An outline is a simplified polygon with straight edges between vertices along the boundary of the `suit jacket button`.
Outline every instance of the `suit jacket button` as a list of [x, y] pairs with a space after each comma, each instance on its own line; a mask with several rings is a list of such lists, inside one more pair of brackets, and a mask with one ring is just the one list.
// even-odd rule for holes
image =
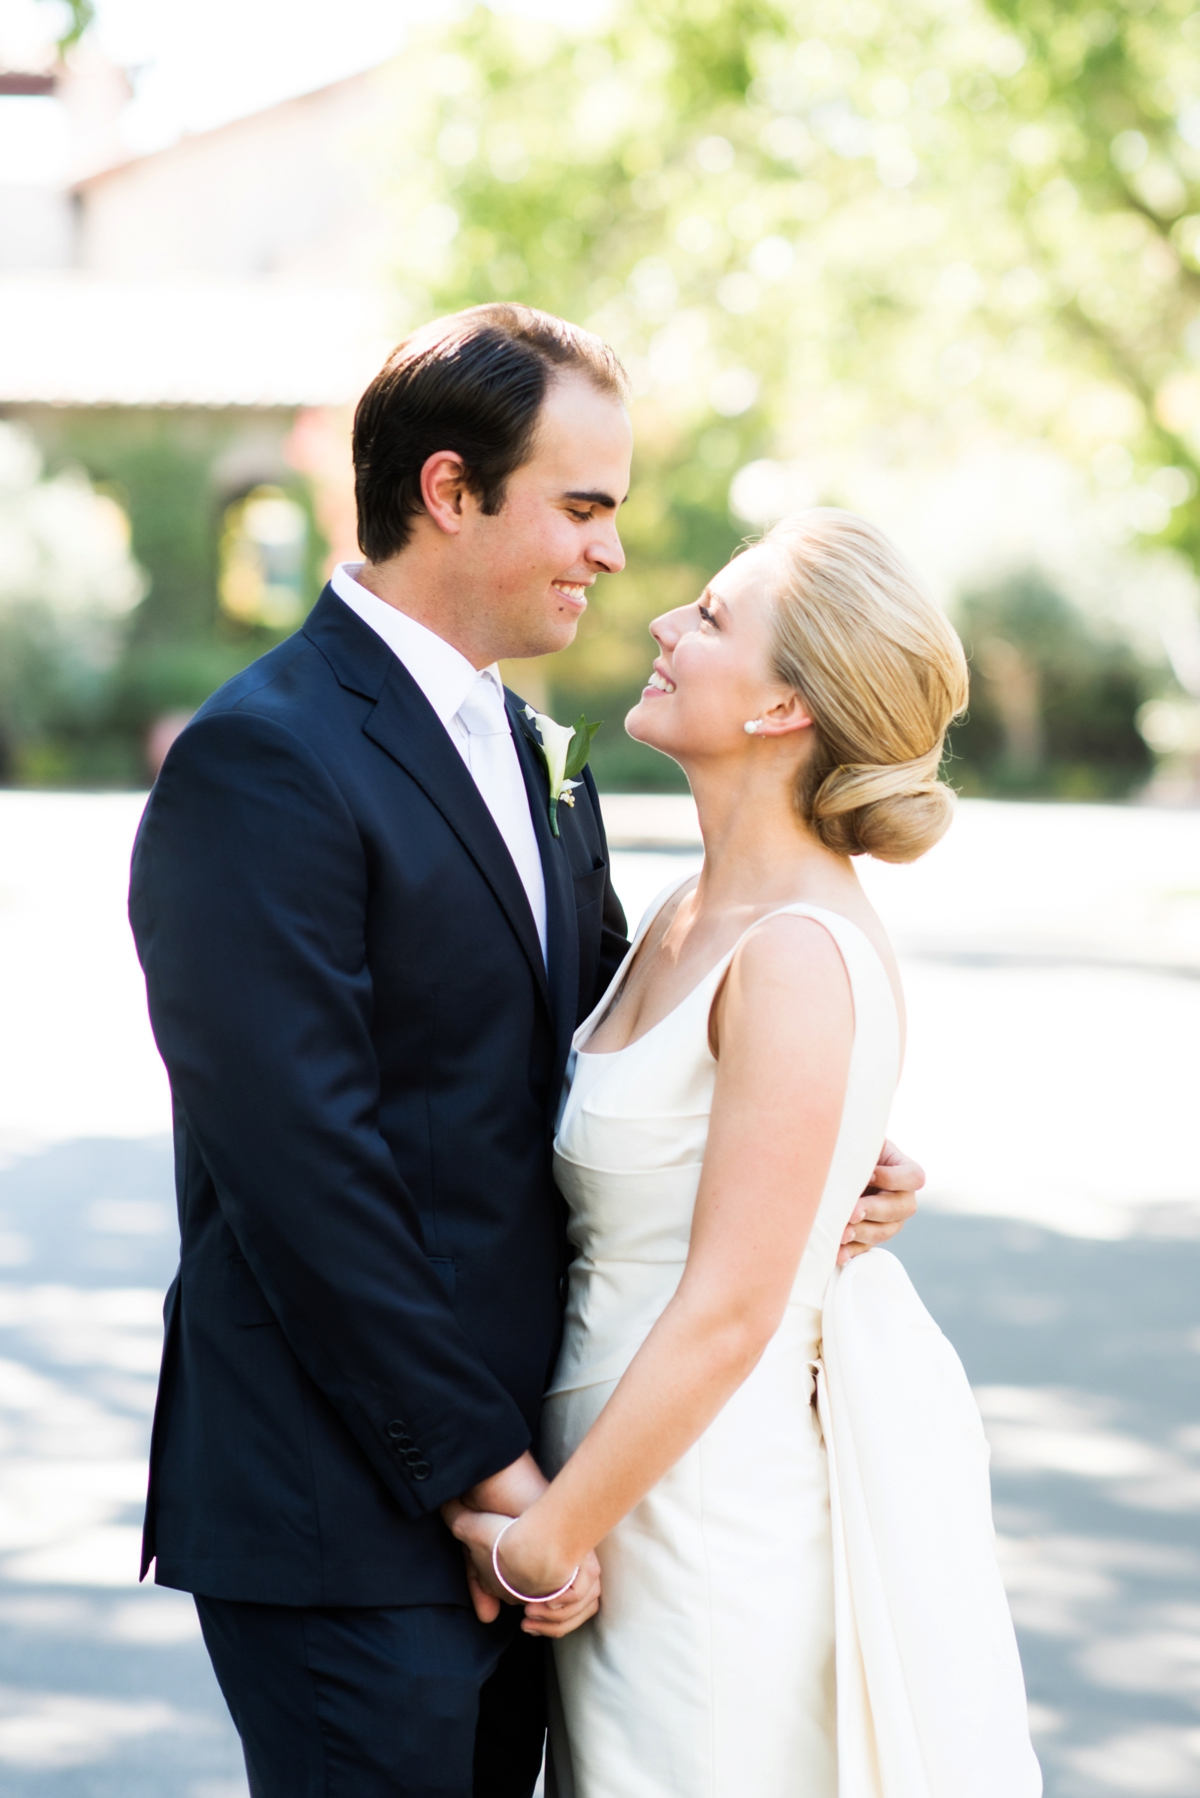
[[402, 1420], [392, 1420], [386, 1426], [386, 1434], [394, 1441], [399, 1441], [407, 1436], [406, 1426]]
[[428, 1478], [431, 1470], [427, 1462], [420, 1460], [411, 1468], [411, 1474], [413, 1479], [419, 1481], [423, 1481]]

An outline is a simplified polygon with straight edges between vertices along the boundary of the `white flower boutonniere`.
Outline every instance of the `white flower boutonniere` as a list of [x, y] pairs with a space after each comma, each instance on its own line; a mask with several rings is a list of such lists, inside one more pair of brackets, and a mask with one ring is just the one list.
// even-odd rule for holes
[[601, 727], [599, 723], [589, 724], [583, 714], [574, 727], [561, 725], [548, 715], [535, 712], [528, 704], [524, 713], [534, 726], [540, 739], [540, 748], [549, 781], [549, 818], [552, 834], [559, 836], [557, 809], [560, 800], [570, 807], [574, 806], [573, 789], [582, 784], [575, 776], [581, 774], [589, 758], [592, 739]]

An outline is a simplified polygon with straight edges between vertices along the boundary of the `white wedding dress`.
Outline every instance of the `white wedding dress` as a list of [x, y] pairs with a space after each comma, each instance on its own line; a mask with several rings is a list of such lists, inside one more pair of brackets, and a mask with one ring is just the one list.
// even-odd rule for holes
[[[1042, 1783], [1028, 1734], [1021, 1666], [993, 1547], [986, 1440], [962, 1367], [893, 1257], [878, 1249], [837, 1270], [839, 1239], [882, 1145], [899, 1065], [899, 1028], [890, 982], [874, 947], [843, 916], [796, 904], [782, 910], [818, 920], [836, 940], [852, 985], [855, 1033], [846, 1098], [832, 1166], [783, 1323], [756, 1368], [692, 1449], [599, 1546], [604, 1588], [599, 1615], [556, 1646], [550, 1790], [563, 1798], [1036, 1798]], [[576, 1035], [574, 1071], [556, 1142], [556, 1177], [569, 1205], [573, 1262], [563, 1347], [543, 1416], [543, 1450], [551, 1471], [562, 1465], [594, 1421], [679, 1283], [686, 1257], [717, 1066], [707, 1045], [710, 1006], [736, 946], [667, 1017], [618, 1052], [587, 1054], [586, 1045], [625, 973]], [[629, 955], [635, 951], [671, 887], [649, 910]]]

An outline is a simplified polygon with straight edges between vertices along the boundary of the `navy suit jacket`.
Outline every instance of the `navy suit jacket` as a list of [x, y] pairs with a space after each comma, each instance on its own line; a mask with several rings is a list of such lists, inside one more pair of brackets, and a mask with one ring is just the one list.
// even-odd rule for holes
[[218, 1598], [301, 1605], [467, 1603], [460, 1551], [440, 1521], [439, 1506], [535, 1444], [540, 1403], [559, 1343], [566, 1238], [551, 1166], [552, 1129], [573, 1027], [595, 1004], [627, 946], [591, 775], [549, 834], [546, 777], [518, 699], [507, 699], [545, 869], [549, 968], [513, 861], [465, 765], [423, 694], [388, 647], [327, 588], [302, 630], [212, 696], [172, 748], [147, 806], [134, 851], [130, 913], [174, 1104], [181, 1263], [165, 1304], [166, 1338], [153, 1436], [143, 1567], [156, 1555], [158, 1582]]

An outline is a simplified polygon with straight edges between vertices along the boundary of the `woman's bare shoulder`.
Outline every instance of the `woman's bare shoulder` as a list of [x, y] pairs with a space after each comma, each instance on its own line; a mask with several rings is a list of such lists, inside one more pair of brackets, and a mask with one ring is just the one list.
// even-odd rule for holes
[[789, 1040], [798, 1033], [837, 1036], [854, 1027], [851, 982], [838, 945], [830, 929], [815, 917], [783, 912], [763, 920], [739, 943], [710, 1015], [710, 1045], [716, 1055], [721, 1037], [731, 1031], [761, 1044]]
[[735, 967], [750, 991], [760, 988], [804, 988], [814, 979], [840, 975], [848, 989], [849, 983], [841, 951], [834, 933], [824, 921], [805, 913], [777, 912], [752, 928], [738, 947], [731, 965], [731, 973]]
[[[833, 931], [819, 919], [802, 913], [779, 913], [766, 920], [741, 947], [753, 956], [746, 968], [747, 977], [800, 994], [820, 978], [841, 989], [852, 999], [852, 981]], [[899, 966], [888, 932], [872, 906], [865, 899], [853, 908], [819, 907], [850, 924], [875, 952], [889, 984], [900, 1020], [902, 1039], [906, 1029], [906, 1010]], [[759, 937], [766, 937], [767, 950], [751, 948]]]

